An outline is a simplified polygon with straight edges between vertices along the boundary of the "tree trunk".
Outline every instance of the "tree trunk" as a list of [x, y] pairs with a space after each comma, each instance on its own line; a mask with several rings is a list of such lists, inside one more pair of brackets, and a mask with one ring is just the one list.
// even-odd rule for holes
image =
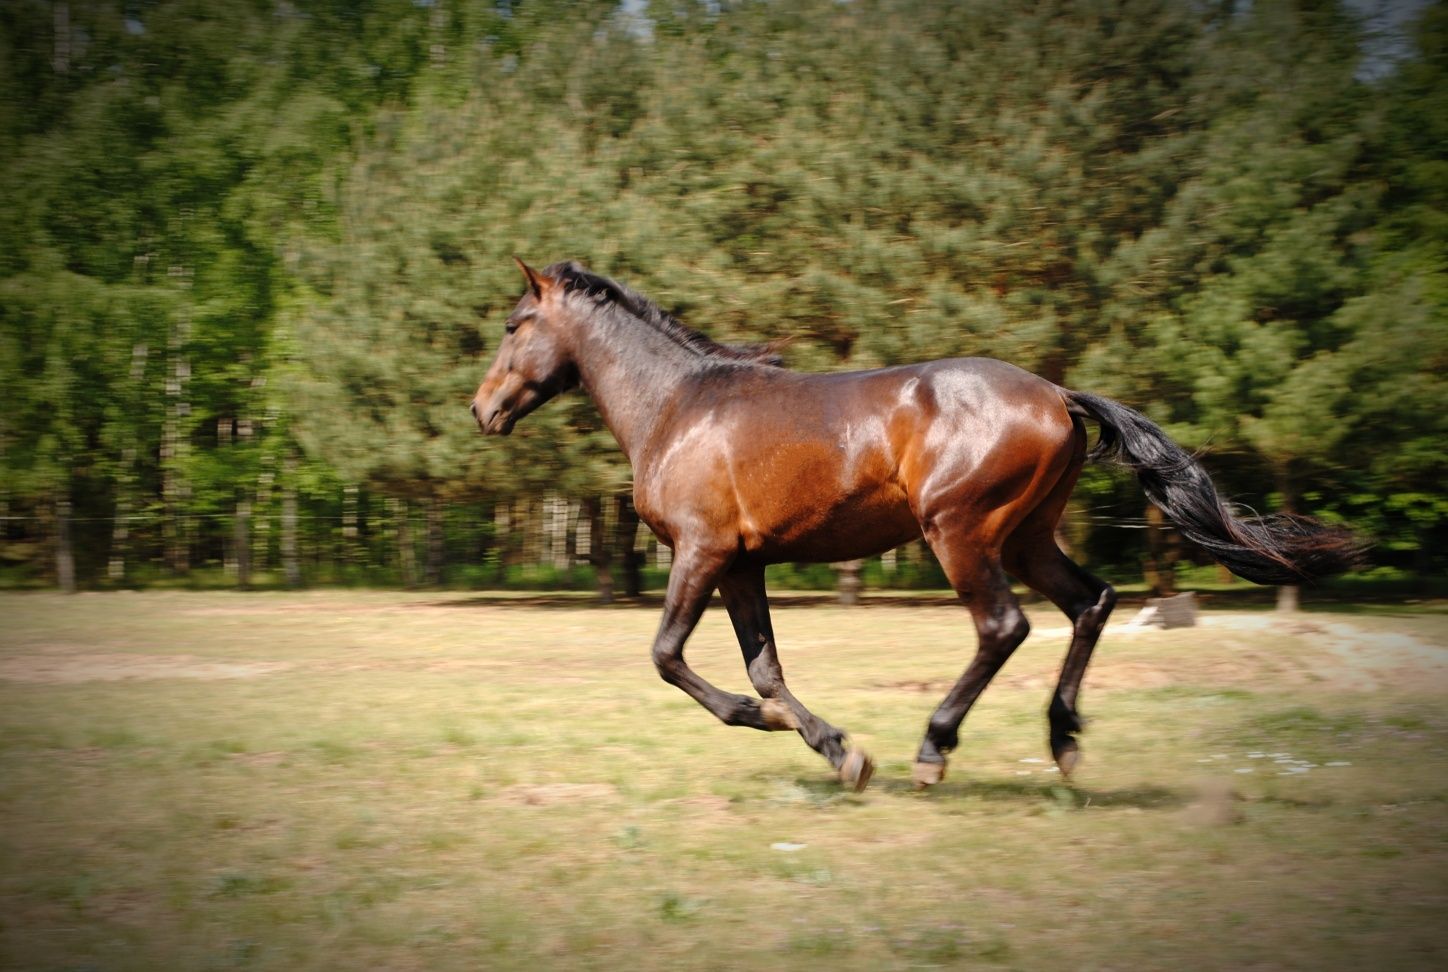
[[429, 497], [427, 504], [427, 547], [426, 582], [430, 587], [442, 584], [443, 563], [445, 554], [444, 505], [435, 497]]
[[498, 568], [498, 580], [503, 579], [506, 575], [506, 568], [511, 564], [512, 552], [511, 548], [512, 532], [511, 503], [504, 501], [495, 503], [493, 521], [493, 547], [495, 551], [494, 558]]
[[294, 453], [288, 453], [283, 465], [281, 543], [281, 552], [286, 587], [297, 588], [301, 586], [301, 577], [297, 538], [298, 514], [297, 459]]
[[[138, 478], [135, 469], [142, 438], [133, 424], [126, 436], [131, 441], [123, 448], [117, 475], [117, 498], [107, 570], [109, 581], [118, 584], [124, 582], [129, 556], [132, 518], [139, 507], [136, 483]], [[147, 393], [143, 383], [150, 348], [144, 341], [133, 344], [128, 393], [133, 406], [143, 400]]]
[[52, 66], [56, 74], [67, 74], [70, 68], [72, 35], [69, 16], [69, 4], [63, 0], [58, 0], [53, 5], [53, 20], [54, 32]]
[[271, 566], [273, 518], [269, 511], [273, 509], [272, 500], [276, 480], [274, 455], [269, 451], [263, 451], [260, 460], [261, 470], [257, 478], [256, 491], [256, 506], [260, 513], [256, 520], [252, 547], [254, 568], [266, 572]]
[[[1281, 511], [1290, 514], [1297, 513], [1297, 501], [1295, 489], [1288, 464], [1283, 463], [1275, 467], [1274, 471], [1281, 500]], [[1277, 589], [1276, 610], [1283, 613], [1293, 613], [1298, 610], [1300, 601], [1300, 589], [1298, 585], [1282, 585]]]
[[[167, 563], [175, 574], [183, 575], [189, 572], [189, 533], [186, 520], [189, 491], [184, 480], [184, 469], [188, 443], [184, 425], [190, 413], [190, 403], [185, 394], [190, 375], [190, 363], [184, 352], [190, 335], [190, 322], [184, 309], [173, 323], [168, 336], [168, 371], [165, 385], [166, 399], [161, 448], [162, 492], [164, 509], [163, 536]], [[185, 267], [172, 267], [172, 275], [182, 278], [184, 289], [188, 275]]]
[[250, 524], [251, 512], [251, 500], [244, 496], [238, 500], [234, 522], [233, 539], [237, 586], [242, 589], [249, 588], [251, 568]]
[[71, 531], [71, 501], [68, 495], [63, 494], [57, 499], [55, 511], [55, 561], [57, 585], [63, 593], [71, 594], [76, 593], [74, 555]]
[[568, 517], [569, 505], [567, 500], [559, 494], [552, 492], [544, 494], [541, 506], [542, 540], [541, 563], [546, 564], [557, 570], [565, 570], [570, 564], [568, 554]]
[[588, 562], [594, 567], [599, 601], [604, 604], [614, 603], [614, 581], [612, 573], [612, 549], [607, 540], [603, 501], [599, 496], [588, 496], [582, 502], [582, 516], [587, 523], [588, 535]]
[[564, 503], [565, 517], [565, 535], [563, 557], [563, 567], [570, 570], [579, 560], [579, 539], [580, 526], [583, 522], [580, 503], [565, 499]]
[[134, 490], [132, 469], [136, 460], [136, 450], [130, 446], [122, 451], [121, 466], [117, 479], [117, 499], [112, 526], [112, 534], [107, 567], [107, 576], [110, 582], [117, 584], [124, 582], [129, 551], [131, 520], [135, 506], [133, 499]]
[[1173, 596], [1176, 592], [1176, 565], [1179, 555], [1162, 511], [1154, 503], [1147, 503], [1145, 517], [1147, 524], [1146, 536], [1148, 549], [1144, 570], [1145, 578], [1154, 595], [1161, 597]]
[[635, 548], [639, 524], [638, 516], [630, 497], [626, 495], [618, 495], [616, 499], [617, 518], [616, 537], [616, 544], [623, 573], [624, 597], [639, 598], [642, 589], [641, 564], [642, 559]]
[[540, 502], [530, 495], [525, 495], [518, 498], [514, 508], [513, 519], [514, 529], [518, 536], [519, 550], [519, 563], [527, 568], [541, 563], [541, 536], [539, 510]]
[[406, 499], [394, 498], [390, 500], [397, 526], [397, 538], [399, 562], [404, 586], [410, 588], [417, 586], [416, 556], [410, 522], [410, 504]]
[[359, 535], [358, 524], [358, 487], [352, 484], [344, 485], [343, 497], [342, 558], [347, 567], [353, 566], [358, 562], [357, 549]]

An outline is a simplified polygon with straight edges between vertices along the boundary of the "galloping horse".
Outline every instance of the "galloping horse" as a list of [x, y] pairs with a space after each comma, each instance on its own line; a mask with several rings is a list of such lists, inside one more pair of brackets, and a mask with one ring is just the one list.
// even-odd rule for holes
[[[1069, 390], [996, 359], [962, 358], [858, 372], [806, 374], [785, 370], [767, 349], [722, 345], [685, 326], [633, 290], [567, 261], [537, 271], [518, 261], [528, 284], [470, 409], [484, 433], [508, 435], [520, 419], [562, 391], [582, 385], [632, 463], [637, 514], [673, 553], [663, 615], [651, 652], [658, 672], [726, 724], [765, 730], [796, 730], [854, 789], [863, 789], [874, 770], [872, 760], [789, 692], [779, 661], [765, 593], [764, 567], [775, 562], [831, 562], [870, 556], [923, 536], [977, 626], [977, 655], [930, 718], [912, 775], [921, 787], [939, 782], [970, 706], [1028, 633], [1028, 622], [1011, 590], [1008, 574], [1046, 597], [1070, 618], [1074, 634], [1047, 712], [1052, 755], [1067, 777], [1079, 759], [1077, 697], [1091, 654], [1116, 599], [1112, 587], [1075, 564], [1057, 546], [1053, 533], [1088, 455], [1085, 420], [1099, 424], [1099, 441], [1089, 458], [1111, 458], [1136, 470], [1146, 494], [1188, 537], [1236, 574], [1261, 584], [1293, 583], [1347, 569], [1360, 551], [1351, 533], [1298, 517], [1237, 517], [1222, 503], [1203, 468], [1144, 416], [1107, 398]], [[758, 698], [721, 691], [685, 663], [683, 647], [716, 588], [723, 597]]]

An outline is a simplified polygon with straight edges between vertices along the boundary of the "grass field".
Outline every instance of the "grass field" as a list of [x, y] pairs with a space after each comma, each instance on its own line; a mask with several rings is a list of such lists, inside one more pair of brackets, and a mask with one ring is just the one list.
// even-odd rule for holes
[[[1448, 604], [1346, 606], [1283, 618], [1264, 611], [1208, 611], [1196, 629], [1123, 630], [1133, 606], [1119, 608], [1086, 681], [1083, 767], [1069, 787], [1050, 768], [1043, 710], [1067, 641], [1063, 618], [1040, 605], [1028, 608], [1036, 630], [968, 718], [946, 783], [927, 793], [909, 787], [909, 767], [927, 715], [974, 648], [964, 612], [943, 599], [879, 600], [849, 610], [814, 595], [780, 598], [774, 614], [785, 668], [796, 694], [874, 753], [880, 769], [865, 794], [845, 794], [795, 735], [725, 728], [654, 674], [647, 655], [658, 606], [602, 608], [569, 596], [362, 593], [240, 594], [174, 592], [0, 596], [0, 966], [10, 969], [1072, 969], [1442, 969], [1448, 961]], [[691, 662], [722, 688], [748, 690], [725, 614], [716, 607], [690, 642]]]

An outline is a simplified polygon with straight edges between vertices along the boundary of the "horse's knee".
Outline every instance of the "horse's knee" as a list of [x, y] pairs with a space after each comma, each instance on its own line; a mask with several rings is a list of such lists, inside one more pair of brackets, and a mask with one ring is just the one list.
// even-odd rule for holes
[[981, 649], [1003, 658], [1008, 656], [1029, 636], [1030, 624], [1023, 611], [1018, 606], [1012, 605], [979, 626]]

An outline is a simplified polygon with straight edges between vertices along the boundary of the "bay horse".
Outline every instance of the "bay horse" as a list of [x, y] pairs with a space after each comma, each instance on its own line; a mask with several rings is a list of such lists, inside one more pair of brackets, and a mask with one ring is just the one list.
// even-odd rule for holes
[[[726, 724], [769, 731], [796, 730], [854, 790], [864, 789], [875, 768], [870, 758], [796, 698], [784, 682], [763, 581], [767, 563], [832, 562], [871, 556], [923, 536], [973, 620], [979, 637], [976, 656], [930, 718], [911, 774], [919, 787], [939, 783], [968, 709], [1030, 630], [1007, 575], [1047, 597], [1070, 619], [1074, 633], [1047, 711], [1049, 746], [1061, 773], [1069, 777], [1079, 758], [1077, 701], [1083, 674], [1117, 597], [1112, 587], [1072, 562], [1055, 543], [1054, 531], [1086, 459], [1111, 459], [1135, 469], [1147, 496], [1193, 541], [1236, 574], [1260, 584], [1294, 583], [1347, 569], [1361, 550], [1351, 533], [1298, 516], [1238, 517], [1221, 501], [1203, 467], [1142, 414], [1107, 398], [1066, 389], [997, 359], [959, 358], [857, 372], [805, 374], [784, 369], [767, 348], [723, 345], [687, 327], [643, 296], [570, 260], [537, 271], [518, 260], [527, 285], [470, 408], [483, 434], [508, 435], [519, 420], [558, 394], [581, 384], [632, 464], [637, 514], [673, 553], [661, 623], [651, 649], [657, 672]], [[717, 588], [729, 614], [757, 697], [720, 691], [685, 663], [684, 645]], [[1098, 444], [1087, 453], [1087, 420], [1099, 425]]]

